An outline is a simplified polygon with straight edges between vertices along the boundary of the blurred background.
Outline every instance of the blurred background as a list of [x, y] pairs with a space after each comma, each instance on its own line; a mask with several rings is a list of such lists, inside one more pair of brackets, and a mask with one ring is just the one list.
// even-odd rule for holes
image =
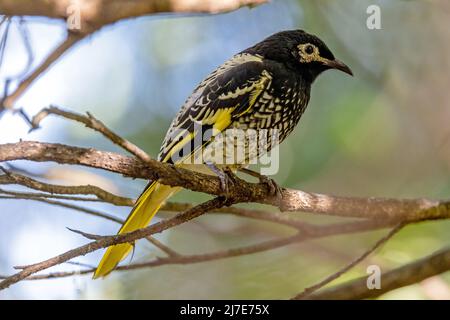
[[[124, 21], [108, 26], [76, 45], [30, 88], [16, 104], [32, 115], [52, 103], [77, 112], [90, 111], [115, 131], [155, 156], [172, 118], [198, 82], [226, 59], [277, 31], [300, 28], [317, 35], [327, 43], [337, 57], [350, 65], [356, 76], [352, 78], [337, 72], [326, 72], [313, 85], [311, 102], [298, 127], [281, 147], [281, 167], [275, 179], [280, 185], [315, 192], [352, 196], [450, 198], [450, 72], [450, 5], [449, 1], [273, 0], [269, 4], [220, 15], [161, 15]], [[321, 239], [257, 254], [199, 264], [167, 266], [128, 272], [118, 272], [101, 281], [92, 281], [89, 276], [33, 282], [22, 282], [0, 293], [0, 298], [63, 299], [199, 299], [203, 298], [226, 299], [285, 299], [336, 271], [362, 253], [383, 234], [383, 231]], [[85, 239], [67, 230], [68, 227], [96, 234], [114, 234], [118, 228], [118, 224], [70, 210], [25, 200], [0, 200], [0, 274], [6, 275], [14, 272], [13, 266], [37, 262], [86, 243]], [[191, 254], [215, 251], [291, 234], [292, 230], [268, 223], [225, 215], [210, 215], [158, 235], [159, 239], [181, 253]], [[365, 275], [367, 265], [376, 264], [384, 271], [431, 253], [450, 242], [450, 220], [408, 226], [374, 254], [334, 283]], [[28, 125], [17, 115], [6, 113], [0, 117], [0, 143], [15, 142], [21, 139], [63, 143], [122, 152], [102, 137], [83, 127], [58, 118], [47, 118], [40, 129], [28, 135]], [[95, 184], [118, 194], [133, 197], [138, 195], [146, 183], [98, 171], [60, 165], [14, 162], [15, 166], [44, 176], [54, 183]], [[35, 17], [27, 21], [34, 53], [33, 65], [37, 65], [65, 36], [65, 24]], [[450, 299], [450, 273], [382, 295], [381, 299]], [[18, 29], [11, 28], [0, 72], [0, 84], [23, 69], [28, 59]], [[370, 30], [366, 27], [367, 7], [375, 3], [381, 7], [381, 30]], [[144, 241], [139, 241], [133, 262], [149, 259], [162, 253]], [[88, 206], [125, 218], [129, 208], [95, 203]], [[176, 196], [175, 201], [197, 202], [209, 197], [184, 190]], [[329, 217], [315, 217], [302, 213], [290, 213], [308, 221], [324, 223], [337, 221]], [[96, 266], [103, 251], [98, 251], [75, 261]], [[51, 270], [75, 270], [83, 267], [65, 264]], [[171, 216], [163, 213], [159, 217]]]

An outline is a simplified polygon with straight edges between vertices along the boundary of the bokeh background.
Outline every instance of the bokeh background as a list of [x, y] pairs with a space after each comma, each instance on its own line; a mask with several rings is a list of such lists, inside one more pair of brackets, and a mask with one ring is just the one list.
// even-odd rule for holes
[[[352, 78], [337, 72], [327, 72], [314, 83], [311, 102], [297, 129], [281, 147], [281, 167], [275, 178], [281, 185], [314, 192], [356, 196], [449, 198], [450, 192], [450, 72], [450, 3], [446, 1], [384, 1], [346, 0], [334, 1], [274, 0], [269, 4], [221, 15], [161, 15], [124, 21], [104, 28], [73, 48], [30, 88], [17, 104], [31, 115], [52, 103], [77, 112], [89, 111], [119, 133], [155, 156], [171, 119], [198, 82], [212, 70], [235, 53], [279, 30], [302, 28], [321, 37], [339, 58], [351, 66], [356, 76]], [[0, 293], [0, 298], [71, 299], [111, 298], [115, 299], [288, 298], [340, 268], [364, 251], [386, 231], [316, 240], [254, 255], [192, 265], [167, 266], [137, 271], [116, 273], [102, 281], [92, 281], [89, 276], [34, 282], [22, 282]], [[117, 224], [73, 211], [30, 201], [0, 200], [0, 274], [14, 273], [12, 266], [36, 262], [83, 244], [87, 241], [65, 228], [69, 227], [97, 234], [111, 234], [117, 231]], [[181, 253], [202, 253], [287, 235], [292, 231], [272, 224], [225, 215], [210, 215], [161, 234], [158, 238]], [[407, 263], [436, 250], [450, 242], [450, 222], [438, 221], [407, 227], [381, 249], [335, 283], [364, 275], [369, 264], [378, 264], [383, 271]], [[19, 116], [6, 113], [0, 117], [0, 143], [15, 142], [21, 139], [57, 142], [121, 152], [99, 135], [81, 126], [56, 118], [48, 118], [41, 124], [43, 128], [28, 135], [28, 127]], [[98, 171], [52, 164], [16, 162], [15, 166], [39, 174], [56, 183], [78, 184], [93, 183], [121, 195], [137, 196], [146, 183]], [[35, 66], [64, 38], [66, 25], [45, 19], [29, 19]], [[450, 298], [450, 274], [443, 275], [385, 294], [380, 298], [423, 299]], [[17, 29], [11, 28], [0, 73], [0, 81], [19, 73], [28, 58]], [[372, 3], [381, 7], [382, 30], [368, 30], [366, 9]], [[148, 259], [161, 253], [141, 240], [132, 261]], [[88, 204], [93, 207], [125, 218], [129, 209], [105, 204]], [[174, 200], [196, 202], [208, 197], [183, 190]], [[333, 218], [294, 213], [305, 220], [319, 223], [334, 222]], [[103, 252], [98, 251], [75, 261], [95, 265]], [[72, 270], [83, 267], [65, 264], [52, 270]]]

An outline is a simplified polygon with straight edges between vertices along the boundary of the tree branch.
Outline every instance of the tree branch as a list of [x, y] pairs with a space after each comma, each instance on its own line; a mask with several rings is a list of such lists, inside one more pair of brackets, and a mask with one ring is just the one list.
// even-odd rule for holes
[[49, 199], [41, 197], [34, 197], [27, 195], [22, 195], [14, 194], [5, 196], [0, 194], [0, 199], [21, 200], [31, 200], [45, 203], [62, 207], [82, 212], [90, 215], [99, 217], [111, 221], [119, 223], [123, 223], [123, 220], [117, 217], [95, 210], [68, 203], [63, 202]]
[[[50, 184], [38, 181], [23, 175], [17, 174], [5, 169], [0, 166], [0, 171], [2, 171], [6, 174], [0, 176], [0, 185], [3, 184], [7, 185], [14, 184], [25, 186], [32, 189], [54, 194], [63, 194], [74, 195], [78, 194], [89, 195], [95, 195], [98, 200], [121, 206], [131, 206], [134, 204], [134, 200], [128, 198], [115, 195], [96, 186], [91, 185], [73, 186], [67, 186]], [[71, 198], [70, 200], [80, 200]], [[93, 200], [91, 199], [83, 199], [86, 200]]]
[[[188, 1], [182, 0], [130, 0], [126, 1], [120, 0], [77, 0], [83, 21], [102, 26], [108, 24], [124, 19], [159, 13], [205, 13], [210, 14], [223, 13], [233, 11], [245, 6], [253, 7], [268, 2], [268, 0], [192, 0]], [[67, 19], [70, 14], [67, 9], [74, 3], [70, 0], [4, 0], [0, 2], [0, 13], [10, 16], [39, 16], [57, 19]]]
[[51, 267], [65, 262], [75, 257], [87, 254], [96, 250], [117, 244], [126, 243], [131, 243], [137, 240], [168, 229], [193, 219], [209, 211], [225, 205], [226, 201], [222, 198], [215, 198], [177, 215], [170, 219], [156, 223], [148, 227], [144, 228], [128, 233], [119, 235], [103, 237], [102, 238], [75, 249], [70, 250], [58, 256], [52, 258], [26, 267], [21, 271], [3, 280], [0, 284], [0, 290], [6, 289], [11, 285], [20, 281], [26, 278], [32, 274]]
[[369, 290], [367, 287], [367, 277], [362, 277], [317, 293], [310, 296], [309, 299], [322, 299], [320, 300], [335, 299], [341, 300], [350, 299], [362, 299], [375, 298], [389, 291], [416, 283], [433, 276], [450, 270], [450, 247], [447, 247], [426, 257], [382, 274], [381, 283], [381, 289], [375, 289]]
[[[396, 219], [400, 221], [418, 221], [426, 219], [441, 219], [450, 217], [450, 202], [425, 199], [397, 199], [342, 197], [313, 193], [290, 189], [282, 189], [282, 199], [272, 196], [267, 185], [263, 183], [250, 183], [238, 178], [227, 196], [230, 204], [244, 202], [254, 202], [276, 206], [283, 211], [298, 211], [347, 217], [367, 218], [380, 220], [389, 219]], [[51, 161], [63, 164], [81, 165], [110, 171], [131, 177], [157, 180], [163, 184], [173, 186], [180, 186], [193, 191], [208, 193], [214, 195], [224, 195], [218, 178], [180, 168], [151, 159], [145, 164], [136, 159], [111, 152], [101, 151], [90, 148], [83, 148], [57, 144], [24, 141], [20, 142], [0, 145], [0, 162], [19, 160], [27, 160], [39, 162]]]
[[[282, 197], [272, 197], [269, 188], [265, 183], [249, 183], [236, 177], [232, 191], [226, 194], [227, 198], [219, 197], [195, 207], [190, 208], [175, 217], [130, 233], [116, 236], [100, 236], [79, 232], [84, 236], [95, 241], [48, 260], [24, 267], [20, 272], [4, 279], [0, 284], [0, 290], [26, 278], [33, 274], [74, 258], [111, 245], [134, 241], [145, 237], [167, 254], [168, 258], [159, 258], [153, 261], [121, 267], [123, 270], [179, 263], [194, 263], [219, 259], [269, 250], [296, 242], [324, 236], [375, 229], [395, 225], [402, 225], [423, 220], [448, 218], [450, 214], [449, 202], [424, 199], [401, 200], [395, 199], [338, 197], [304, 192], [299, 190], [281, 189]], [[276, 206], [283, 210], [295, 211], [299, 210], [316, 213], [350, 217], [369, 218], [370, 220], [355, 223], [324, 226], [316, 226], [257, 211], [234, 208], [227, 210], [239, 215], [285, 224], [297, 229], [296, 235], [280, 239], [275, 239], [251, 246], [226, 250], [214, 253], [190, 256], [181, 255], [154, 239], [150, 235], [173, 227], [213, 210], [223, 210], [222, 207], [242, 202], [256, 202]], [[16, 160], [51, 161], [88, 166], [111, 171], [134, 177], [141, 177], [158, 181], [167, 185], [184, 187], [192, 190], [222, 196], [223, 192], [218, 178], [178, 168], [166, 163], [161, 163], [153, 159], [132, 143], [118, 136], [91, 115], [85, 116], [51, 107], [37, 114], [32, 120], [33, 127], [37, 127], [42, 119], [51, 114], [57, 115], [80, 122], [101, 133], [110, 140], [136, 156], [138, 159], [123, 156], [113, 153], [58, 144], [48, 144], [36, 142], [24, 142], [0, 145], [0, 162]], [[18, 184], [47, 193], [26, 193], [14, 191], [0, 190], [5, 195], [0, 198], [25, 198], [65, 206], [117, 222], [121, 220], [97, 212], [48, 199], [52, 197], [69, 200], [103, 201], [123, 205], [133, 204], [132, 200], [114, 195], [94, 186], [61, 186], [40, 182], [31, 178], [14, 173], [0, 167], [4, 174], [0, 178], [0, 184]], [[309, 298], [315, 296], [309, 294], [340, 276], [367, 256], [397, 231], [399, 226], [356, 260], [339, 271], [300, 294], [295, 298]], [[68, 276], [74, 272], [33, 276], [33, 279], [50, 278]], [[72, 194], [93, 194], [96, 198], [67, 197]], [[85, 274], [93, 270], [83, 270]]]
[[[20, 82], [18, 86], [14, 92], [5, 97], [3, 101], [3, 105], [5, 108], [12, 109], [14, 105], [17, 100], [30, 86], [35, 80], [46, 72], [49, 68], [52, 65], [69, 49], [78, 42], [83, 39], [87, 35], [79, 33], [69, 33], [65, 40], [54, 49], [45, 59], [33, 72]], [[5, 3], [0, 1], [0, 12], [2, 12], [1, 5]], [[15, 3], [17, 1], [10, 1]]]
[[[36, 273], [74, 258], [111, 245], [130, 242], [145, 238], [168, 255], [159, 259], [120, 267], [117, 270], [128, 270], [172, 264], [196, 263], [261, 252], [311, 239], [340, 234], [366, 231], [389, 227], [396, 227], [357, 259], [337, 272], [299, 294], [296, 298], [317, 298], [321, 299], [340, 298], [370, 298], [399, 287], [413, 283], [450, 269], [450, 249], [446, 249], [431, 256], [386, 273], [383, 277], [383, 288], [379, 290], [368, 290], [365, 277], [316, 293], [312, 293], [340, 276], [358, 263], [391, 237], [401, 226], [423, 220], [444, 219], [450, 217], [450, 202], [425, 199], [398, 199], [341, 197], [288, 189], [281, 189], [282, 197], [272, 197], [270, 188], [264, 183], [250, 183], [237, 177], [232, 189], [225, 195], [218, 178], [194, 172], [156, 161], [137, 146], [116, 134], [90, 114], [86, 116], [50, 107], [43, 110], [30, 120], [21, 108], [12, 109], [21, 95], [66, 52], [78, 42], [104, 26], [121, 20], [157, 13], [216, 13], [232, 11], [244, 6], [253, 6], [267, 2], [267, 0], [128, 0], [80, 0], [75, 3], [70, 0], [2, 0], [0, 4], [0, 12], [8, 16], [40, 16], [67, 21], [74, 13], [73, 6], [77, 6], [75, 14], [79, 14], [80, 27], [75, 30], [70, 30], [65, 40], [53, 50], [35, 70], [19, 82], [17, 87], [10, 95], [5, 88], [5, 97], [0, 102], [0, 112], [7, 108], [22, 115], [36, 129], [42, 120], [51, 114], [77, 121], [98, 132], [136, 157], [128, 157], [115, 153], [66, 145], [34, 142], [22, 142], [0, 145], [0, 162], [23, 160], [39, 162], [51, 161], [63, 164], [79, 165], [106, 170], [130, 177], [156, 180], [165, 185], [176, 186], [213, 195], [218, 197], [199, 205], [167, 203], [162, 210], [183, 212], [171, 218], [127, 234], [112, 236], [98, 236], [79, 231], [82, 235], [94, 241], [50, 259], [25, 267], [19, 272], [4, 279], [0, 284], [0, 290], [24, 279], [44, 279], [92, 273], [93, 267], [86, 270], [33, 275]], [[195, 218], [209, 211], [225, 213], [282, 224], [295, 229], [295, 235], [266, 241], [249, 246], [196, 255], [182, 255], [150, 236]], [[135, 200], [115, 195], [93, 185], [75, 186], [62, 186], [39, 181], [1, 168], [4, 174], [0, 176], [0, 185], [20, 185], [40, 192], [23, 192], [0, 189], [0, 199], [27, 199], [65, 207], [122, 224], [122, 219], [90, 209], [52, 199], [76, 201], [99, 201], [124, 206], [132, 206]], [[223, 207], [246, 202], [260, 203], [277, 207], [283, 211], [299, 211], [343, 217], [365, 218], [361, 221], [321, 226], [308, 224], [279, 213], [231, 207]], [[30, 58], [32, 53], [26, 43]]]
[[54, 106], [49, 106], [51, 107], [45, 108], [35, 115], [31, 121], [33, 130], [39, 127], [41, 121], [50, 115], [55, 115], [84, 124], [87, 127], [99, 132], [109, 140], [116, 144], [133, 155], [134, 155], [143, 162], [146, 163], [150, 161], [151, 159], [149, 155], [137, 146], [129, 141], [121, 137], [112, 131], [108, 128], [100, 121], [88, 112], [86, 116], [77, 113], [66, 111]]
[[293, 299], [298, 300], [303, 299], [307, 299], [314, 292], [325, 286], [338, 278], [365, 259], [372, 253], [394, 236], [403, 226], [402, 222], [395, 227], [385, 236], [378, 240], [375, 244], [356, 259], [338, 271], [334, 273], [318, 283], [314, 285], [304, 289], [301, 293], [296, 295]]
[[[187, 264], [204, 262], [245, 255], [266, 251], [307, 240], [343, 234], [356, 233], [388, 227], [394, 224], [389, 221], [380, 222], [368, 221], [361, 222], [339, 223], [323, 226], [317, 226], [311, 225], [291, 236], [282, 238], [265, 241], [257, 244], [239, 248], [224, 250], [216, 252], [196, 255], [182, 255], [174, 257], [160, 258], [149, 262], [137, 263], [125, 266], [120, 266], [115, 270], [131, 270], [151, 267], [155, 267], [170, 264]], [[172, 223], [173, 218], [133, 232], [121, 235], [100, 237], [95, 241], [88, 244], [69, 251], [63, 254], [39, 263], [28, 266], [22, 266], [23, 270], [15, 275], [8, 277], [2, 277], [6, 280], [0, 283], [0, 290], [4, 289], [13, 284], [24, 279], [34, 280], [65, 277], [77, 274], [87, 274], [92, 273], [94, 269], [80, 271], [51, 273], [46, 275], [29, 276], [35, 273], [65, 262], [78, 256], [84, 255], [110, 245], [133, 241], [169, 228], [168, 224]], [[201, 214], [187, 211], [177, 216], [181, 220], [185, 219], [182, 215], [200, 215]], [[214, 210], [214, 205], [212, 205], [210, 210]], [[82, 233], [88, 237], [92, 236], [88, 234]], [[195, 208], [208, 204], [205, 203]], [[218, 202], [217, 206], [222, 205]]]
[[[40, 16], [50, 18], [67, 20], [73, 14], [79, 15], [80, 24], [78, 29], [71, 29], [63, 42], [49, 54], [47, 58], [28, 76], [20, 82], [15, 91], [4, 98], [0, 107], [0, 113], [3, 107], [12, 109], [16, 101], [31, 85], [34, 81], [48, 70], [50, 66], [79, 41], [106, 25], [125, 19], [160, 13], [222, 13], [236, 10], [245, 6], [251, 7], [265, 3], [269, 0], [192, 0], [188, 1], [182, 0], [130, 0], [126, 1], [118, 0], [79, 0], [75, 2], [71, 0], [2, 0], [0, 4], [0, 12], [7, 16]], [[77, 5], [75, 14], [72, 9]]]
[[[93, 210], [62, 202], [56, 201], [47, 201], [47, 199], [59, 199], [75, 201], [100, 201], [120, 206], [132, 206], [136, 200], [119, 196], [111, 193], [96, 186], [89, 185], [77, 186], [67, 186], [44, 183], [23, 175], [7, 170], [0, 166], [0, 170], [6, 173], [0, 176], [0, 184], [15, 184], [27, 187], [32, 189], [50, 193], [51, 194], [43, 193], [15, 192], [0, 189], [0, 193], [9, 195], [3, 199], [19, 199], [40, 201], [81, 211], [86, 213], [93, 212], [95, 216], [108, 217], [108, 220], [117, 220], [117, 218]], [[278, 213], [265, 211], [263, 210], [230, 207], [228, 208], [218, 208], [214, 213], [232, 214], [237, 216], [266, 221], [280, 224], [301, 230], [306, 224], [300, 220]], [[161, 210], [172, 212], [179, 212], [187, 210], [194, 206], [188, 203], [180, 203], [168, 202], [163, 205]], [[96, 198], [61, 196], [59, 195], [75, 195], [73, 194], [90, 195], [95, 195]]]

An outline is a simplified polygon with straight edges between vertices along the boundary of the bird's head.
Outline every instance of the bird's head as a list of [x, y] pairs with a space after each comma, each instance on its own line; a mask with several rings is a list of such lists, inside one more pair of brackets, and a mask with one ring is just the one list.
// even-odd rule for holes
[[321, 72], [331, 69], [339, 70], [353, 76], [351, 69], [341, 61], [335, 58], [333, 54], [323, 41], [313, 35], [309, 34], [302, 30], [290, 30], [276, 33], [270, 36], [254, 46], [246, 50], [247, 52], [260, 55], [267, 59], [275, 60], [284, 64], [311, 78], [313, 81]]

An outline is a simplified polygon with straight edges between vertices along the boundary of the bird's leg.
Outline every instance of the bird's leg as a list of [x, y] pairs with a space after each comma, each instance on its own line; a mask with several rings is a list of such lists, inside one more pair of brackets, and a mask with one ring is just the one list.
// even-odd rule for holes
[[235, 182], [235, 178], [233, 173], [230, 169], [226, 167], [223, 169], [219, 169], [214, 163], [208, 162], [204, 164], [209, 167], [208, 168], [216, 174], [220, 180], [221, 188], [226, 198], [228, 198], [231, 184], [232, 186]]
[[282, 196], [282, 189], [275, 180], [259, 173], [255, 171], [245, 168], [239, 168], [238, 170], [246, 174], [254, 177], [259, 179], [260, 183], [264, 183], [265, 184], [269, 187], [269, 191], [272, 196], [275, 196], [281, 198]]
[[131, 263], [134, 257], [135, 251], [135, 242], [129, 244], [133, 245], [132, 246], [132, 253], [130, 257], [130, 263]]

